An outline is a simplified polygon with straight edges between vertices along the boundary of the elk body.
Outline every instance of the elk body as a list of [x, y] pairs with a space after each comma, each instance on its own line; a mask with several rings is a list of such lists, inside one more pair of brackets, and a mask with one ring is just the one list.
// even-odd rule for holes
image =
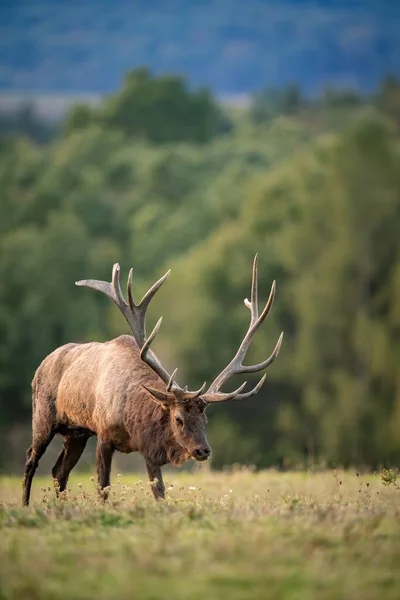
[[257, 288], [257, 255], [254, 260], [251, 296], [251, 301], [244, 300], [251, 313], [250, 326], [235, 356], [206, 391], [206, 384], [194, 392], [179, 386], [175, 380], [177, 369], [170, 376], [149, 347], [161, 324], [161, 318], [150, 335], [146, 336], [145, 322], [146, 310], [151, 300], [168, 276], [168, 272], [150, 288], [139, 304], [135, 304], [132, 293], [132, 268], [128, 280], [128, 302], [123, 298], [119, 281], [119, 264], [114, 265], [111, 283], [94, 280], [81, 280], [76, 284], [100, 291], [113, 300], [128, 322], [133, 335], [124, 335], [104, 343], [67, 344], [52, 352], [39, 366], [32, 382], [32, 444], [28, 450], [23, 483], [23, 504], [28, 505], [33, 477], [41, 457], [56, 433], [63, 436], [63, 446], [52, 472], [57, 491], [65, 490], [69, 475], [81, 456], [90, 436], [97, 435], [96, 462], [99, 492], [105, 497], [109, 486], [112, 457], [115, 450], [126, 453], [139, 451], [144, 458], [155, 499], [164, 498], [164, 488], [160, 467], [168, 463], [178, 466], [190, 458], [200, 461], [207, 459], [211, 452], [205, 433], [206, 418], [205, 409], [211, 403], [236, 399], [246, 399], [256, 394], [264, 382], [265, 374], [253, 390], [243, 392], [246, 382], [233, 392], [225, 393], [220, 391], [225, 382], [234, 374], [258, 372], [267, 368], [278, 355], [283, 335], [282, 333], [271, 356], [260, 364], [244, 367], [243, 360], [255, 333], [266, 317], [272, 305], [275, 293], [275, 281], [264, 310], [258, 315]]

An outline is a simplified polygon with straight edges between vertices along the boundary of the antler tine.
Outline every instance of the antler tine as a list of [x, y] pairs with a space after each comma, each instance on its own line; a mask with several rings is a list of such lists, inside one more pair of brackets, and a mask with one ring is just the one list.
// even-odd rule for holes
[[133, 269], [132, 267], [129, 271], [127, 283], [127, 289], [129, 305], [132, 312], [134, 311], [135, 307], [135, 305], [133, 297], [132, 286]]
[[221, 392], [217, 391], [211, 392], [207, 391], [203, 398], [207, 403], [220, 402], [224, 402], [236, 398], [245, 387], [248, 382], [244, 382], [241, 386], [232, 392], [226, 393]]
[[236, 400], [242, 400], [247, 399], [255, 395], [259, 392], [265, 381], [267, 376], [265, 373], [263, 376], [257, 384], [253, 389], [245, 393], [241, 394], [240, 393], [236, 395], [233, 399]]
[[266, 368], [275, 360], [279, 353], [283, 337], [283, 332], [282, 332], [274, 349], [269, 358], [262, 362], [255, 365], [244, 366], [243, 361], [255, 334], [266, 318], [272, 306], [274, 300], [276, 289], [276, 282], [274, 281], [266, 304], [260, 316], [258, 314], [258, 254], [256, 254], [254, 259], [253, 266], [251, 294], [251, 302], [246, 298], [244, 302], [251, 312], [251, 318], [249, 328], [240, 345], [236, 354], [232, 360], [215, 379], [203, 397], [205, 401], [210, 402], [225, 401], [229, 399], [246, 399], [258, 393], [265, 380], [265, 375], [253, 389], [246, 393], [242, 394], [237, 390], [233, 394], [224, 394], [219, 391], [226, 381], [235, 374], [250, 373], [257, 372]]
[[252, 316], [253, 320], [256, 320], [258, 317], [258, 253], [256, 253], [253, 264], [252, 283], [251, 298], [251, 302], [253, 307], [254, 313]]
[[135, 304], [132, 289], [132, 279], [133, 269], [131, 268], [129, 272], [127, 287], [130, 312], [134, 316], [136, 336], [139, 346], [142, 347], [146, 340], [146, 332], [145, 319], [148, 306], [150, 302], [158, 290], [168, 277], [171, 271], [170, 270], [156, 282], [153, 285], [145, 294], [139, 304]]
[[237, 390], [231, 393], [225, 394], [218, 392], [211, 396], [211, 398], [206, 400], [208, 403], [219, 402], [223, 402], [229, 400], [244, 400], [249, 398], [257, 394], [260, 390], [266, 379], [266, 375], [265, 373], [261, 379], [253, 389], [245, 393], [240, 393], [245, 386], [247, 382], [246, 382]]
[[162, 316], [156, 324], [148, 338], [145, 341], [141, 350], [140, 355], [141, 359], [149, 365], [161, 378], [167, 385], [167, 392], [172, 388], [169, 388], [170, 384], [179, 387], [173, 380], [174, 376], [177, 370], [176, 368], [171, 376], [162, 365], [154, 353], [151, 351], [150, 346], [157, 334], [160, 328], [162, 321]]
[[204, 382], [202, 386], [197, 391], [191, 392], [186, 392], [186, 399], [195, 399], [201, 396], [202, 394], [205, 390], [206, 386], [206, 382]]
[[258, 318], [258, 252], [255, 256], [253, 264], [252, 280], [251, 295], [251, 301], [250, 303], [246, 297], [245, 302], [244, 300], [246, 306], [250, 309], [251, 313], [251, 326]]
[[166, 280], [169, 276], [172, 270], [168, 270], [158, 281], [154, 283], [152, 287], [148, 290], [141, 300], [138, 306], [145, 312], [150, 302], [158, 290]]
[[118, 306], [123, 305], [123, 306], [127, 306], [127, 304], [122, 294], [122, 292], [120, 286], [120, 266], [117, 262], [113, 265], [112, 276], [112, 284], [111, 284], [118, 302]]
[[[236, 356], [240, 359], [240, 363], [244, 358], [247, 352], [251, 342], [256, 332], [262, 324], [270, 311], [274, 300], [276, 289], [276, 284], [275, 279], [272, 284], [270, 294], [268, 298], [267, 302], [260, 316], [258, 316], [258, 312], [257, 301], [255, 307], [253, 303], [251, 308], [252, 314], [251, 322], [248, 330], [239, 348]], [[257, 315], [256, 319], [253, 315]]]
[[144, 360], [146, 359], [146, 356], [150, 346], [159, 330], [163, 319], [161, 316], [160, 318], [157, 322], [150, 335], [146, 340], [141, 349], [140, 354], [141, 359]]
[[263, 370], [269, 366], [278, 357], [283, 338], [283, 333], [282, 331], [273, 351], [269, 357], [264, 361], [255, 365], [249, 366], [242, 366], [240, 373], [254, 373]]
[[174, 379], [176, 375], [178, 369], [176, 367], [175, 369], [171, 375], [169, 381], [167, 385], [167, 391], [170, 391], [174, 383]]
[[128, 315], [127, 310], [128, 306], [122, 294], [119, 283], [119, 277], [120, 267], [118, 263], [113, 264], [112, 279], [111, 283], [105, 281], [88, 279], [75, 282], [75, 285], [94, 289], [103, 293], [113, 301], [128, 320]]

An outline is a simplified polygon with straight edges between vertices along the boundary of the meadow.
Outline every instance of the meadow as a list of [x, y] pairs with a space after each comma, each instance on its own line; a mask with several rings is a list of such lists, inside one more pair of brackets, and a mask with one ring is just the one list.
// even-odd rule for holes
[[381, 473], [364, 475], [353, 472], [333, 471], [280, 473], [276, 471], [253, 472], [244, 468], [228, 472], [166, 473], [167, 499], [158, 504], [153, 500], [148, 482], [139, 475], [114, 474], [109, 502], [102, 504], [97, 498], [94, 477], [76, 473], [71, 479], [70, 490], [56, 500], [50, 478], [39, 477], [34, 480], [32, 503], [27, 510], [20, 506], [20, 478], [4, 476], [0, 482], [0, 600], [136, 599], [153, 600], [166, 598], [183, 599], [297, 599], [399, 599], [400, 593], [400, 490], [395, 484], [383, 485]]

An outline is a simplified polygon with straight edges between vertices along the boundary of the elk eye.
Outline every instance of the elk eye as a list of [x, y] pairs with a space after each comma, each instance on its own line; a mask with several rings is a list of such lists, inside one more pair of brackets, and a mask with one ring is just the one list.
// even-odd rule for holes
[[178, 425], [183, 425], [183, 420], [180, 416], [176, 416], [175, 419], [176, 423], [180, 424]]

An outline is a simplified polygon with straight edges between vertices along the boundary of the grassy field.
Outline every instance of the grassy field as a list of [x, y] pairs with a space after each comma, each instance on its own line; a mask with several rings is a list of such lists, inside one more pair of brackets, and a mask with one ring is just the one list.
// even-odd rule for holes
[[76, 474], [71, 480], [71, 489], [66, 497], [55, 500], [50, 479], [34, 479], [32, 506], [28, 509], [20, 508], [20, 479], [3, 477], [0, 481], [0, 599], [46, 600], [91, 599], [101, 600], [214, 599], [291, 599], [296, 600], [353, 599], [400, 599], [400, 490], [393, 485], [384, 487], [379, 474], [367, 476], [341, 472], [291, 473], [237, 471], [232, 473], [167, 474], [168, 498], [157, 505], [150, 495], [148, 482], [134, 475], [115, 476], [110, 501], [104, 506], [97, 501], [93, 478]]

